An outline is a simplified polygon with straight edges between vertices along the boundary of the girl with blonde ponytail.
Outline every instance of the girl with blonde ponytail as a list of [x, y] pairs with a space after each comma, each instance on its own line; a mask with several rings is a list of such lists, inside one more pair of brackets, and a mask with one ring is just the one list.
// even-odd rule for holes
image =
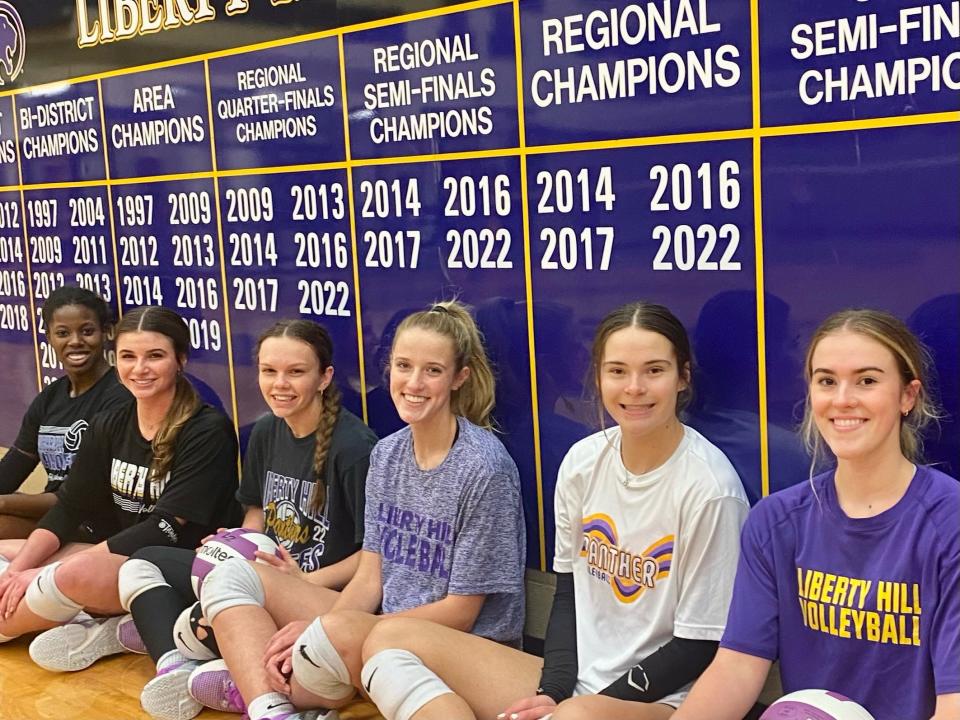
[[342, 591], [308, 585], [275, 567], [233, 560], [221, 564], [206, 577], [201, 601], [233, 680], [229, 683], [211, 683], [221, 690], [219, 708], [245, 709], [251, 720], [294, 720], [304, 708], [329, 708], [308, 717], [337, 718], [337, 708], [356, 694], [359, 651], [366, 635], [380, 618], [391, 614], [423, 617], [516, 646], [522, 633], [525, 538], [517, 467], [491, 429], [494, 381], [479, 332], [467, 308], [456, 302], [443, 302], [405, 318], [396, 330], [389, 360], [389, 384], [392, 401], [406, 426], [378, 443], [370, 455], [362, 552], [355, 574]]
[[[254, 352], [261, 394], [271, 411], [256, 422], [247, 445], [237, 499], [245, 508], [243, 527], [267, 534], [278, 544], [282, 558], [261, 552], [261, 562], [312, 593], [316, 586], [339, 589], [345, 586], [356, 569], [363, 537], [364, 491], [370, 453], [377, 437], [354, 415], [342, 407], [340, 391], [334, 381], [333, 346], [328, 331], [313, 321], [299, 319], [278, 321], [260, 336]], [[144, 686], [140, 703], [152, 717], [181, 720], [195, 716], [205, 704], [220, 710], [244, 711], [242, 699], [235, 690], [231, 670], [242, 676], [245, 667], [215, 659], [223, 648], [238, 647], [257, 635], [256, 610], [252, 625], [239, 634], [223, 633], [218, 644], [190, 587], [193, 551], [155, 546], [137, 552], [121, 570], [120, 583], [141, 638], [157, 667], [157, 676]], [[216, 592], [216, 582], [204, 584], [204, 593]]]
[[[35, 662], [50, 670], [79, 670], [106, 654], [119, 651], [117, 636], [124, 605], [117, 583], [120, 567], [132, 553], [146, 546], [193, 548], [206, 534], [237, 517], [235, 500], [237, 439], [231, 421], [220, 412], [202, 403], [183, 373], [189, 348], [189, 332], [181, 316], [163, 307], [143, 307], [126, 314], [116, 328], [117, 375], [132, 397], [119, 407], [94, 417], [56, 502], [27, 540], [0, 544], [0, 551], [10, 563], [0, 577], [0, 642], [28, 632], [53, 628], [34, 639], [29, 651]], [[99, 542], [92, 545], [70, 541], [79, 525], [89, 522]], [[72, 622], [84, 608], [107, 619]]]

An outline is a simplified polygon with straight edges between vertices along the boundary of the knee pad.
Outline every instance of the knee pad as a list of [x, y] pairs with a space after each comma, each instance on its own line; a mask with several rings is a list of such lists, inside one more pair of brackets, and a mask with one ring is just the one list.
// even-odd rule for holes
[[374, 654], [364, 665], [361, 672], [361, 681], [370, 698], [387, 720], [408, 720], [426, 704], [439, 696], [453, 692], [448, 686], [414, 654], [406, 650], [388, 649]]
[[55, 562], [42, 568], [39, 573], [29, 585], [24, 596], [24, 601], [31, 612], [44, 619], [54, 622], [64, 623], [74, 618], [83, 608], [82, 604], [77, 603], [62, 593], [57, 585], [55, 575], [57, 568], [63, 563]]
[[218, 565], [208, 573], [204, 581], [201, 599], [203, 614], [211, 624], [219, 613], [232, 607], [251, 605], [262, 607], [266, 599], [262, 583], [256, 572], [247, 561], [239, 558], [232, 558]]
[[345, 699], [351, 696], [355, 691], [350, 681], [349, 671], [325, 632], [321, 619], [317, 617], [295, 643], [292, 652], [292, 669], [293, 675], [302, 687], [322, 698], [334, 701]]
[[[192, 660], [203, 661], [212, 660], [221, 656], [211, 627], [204, 625], [202, 631], [199, 620], [204, 616], [199, 601], [181, 612], [174, 625], [173, 632], [174, 643], [183, 656]], [[201, 639], [200, 632], [205, 633], [205, 637]]]
[[118, 589], [121, 607], [129, 613], [133, 601], [143, 593], [155, 588], [169, 585], [166, 581], [159, 567], [149, 561], [138, 559], [129, 559], [121, 565], [118, 575]]

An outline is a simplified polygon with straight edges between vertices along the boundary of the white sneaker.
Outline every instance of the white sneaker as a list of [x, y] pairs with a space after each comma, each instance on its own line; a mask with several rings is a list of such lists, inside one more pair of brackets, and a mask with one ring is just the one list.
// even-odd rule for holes
[[125, 648], [118, 642], [117, 629], [122, 617], [118, 616], [104, 619], [93, 619], [74, 622], [53, 628], [38, 635], [29, 645], [29, 654], [35, 663], [45, 669], [57, 672], [69, 672], [85, 669], [99, 659], [114, 654], [125, 652]]
[[188, 720], [195, 717], [204, 707], [189, 694], [188, 681], [192, 672], [197, 666], [197, 662], [189, 661], [166, 668], [144, 686], [141, 696], [141, 706], [155, 720]]

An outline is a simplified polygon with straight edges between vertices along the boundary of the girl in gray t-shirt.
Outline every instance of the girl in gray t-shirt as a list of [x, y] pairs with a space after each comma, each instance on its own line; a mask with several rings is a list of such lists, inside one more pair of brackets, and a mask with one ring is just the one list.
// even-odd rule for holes
[[[523, 583], [525, 536], [517, 467], [490, 428], [495, 384], [477, 327], [464, 305], [447, 301], [406, 317], [395, 333], [389, 364], [389, 392], [405, 428], [379, 442], [371, 454], [367, 488], [364, 543], [355, 575], [342, 591], [311, 586], [266, 566], [237, 561], [223, 563], [206, 577], [202, 601], [205, 618], [212, 623], [233, 681], [223, 686], [224, 699], [242, 694], [251, 720], [288, 720], [299, 717], [298, 708], [339, 707], [356, 695], [362, 644], [370, 630], [387, 614], [425, 618], [502, 642], [518, 644], [522, 630], [524, 602]], [[263, 609], [271, 618], [269, 627], [263, 622]]]

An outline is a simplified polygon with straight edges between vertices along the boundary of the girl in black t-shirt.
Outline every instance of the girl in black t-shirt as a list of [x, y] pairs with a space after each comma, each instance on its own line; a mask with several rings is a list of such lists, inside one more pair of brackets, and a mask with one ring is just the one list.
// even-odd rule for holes
[[[0, 577], [0, 642], [28, 632], [62, 626], [40, 636], [31, 644], [31, 657], [41, 666], [56, 670], [84, 668], [104, 648], [116, 644], [117, 618], [69, 623], [85, 608], [96, 614], [114, 616], [123, 613], [117, 588], [119, 566], [136, 550], [151, 545], [194, 547], [200, 539], [235, 515], [237, 437], [228, 418], [202, 402], [183, 374], [189, 345], [189, 333], [185, 321], [172, 311], [161, 307], [146, 307], [130, 311], [117, 326], [117, 375], [133, 397], [121, 406], [95, 417], [56, 501], [27, 540], [0, 542], [0, 554], [4, 555]], [[92, 520], [96, 544], [69, 542], [80, 524]]]
[[[261, 394], [272, 412], [255, 423], [245, 454], [241, 485], [236, 498], [245, 506], [244, 527], [265, 533], [277, 542], [284, 559], [261, 553], [261, 560], [318, 586], [341, 589], [355, 573], [363, 537], [364, 494], [369, 455], [377, 437], [360, 419], [341, 407], [340, 393], [333, 379], [333, 346], [325, 328], [308, 320], [282, 320], [267, 330], [256, 345], [256, 357]], [[201, 661], [212, 659], [219, 652], [211, 631], [200, 616], [189, 578], [194, 552], [170, 548], [147, 548], [136, 553], [120, 572], [120, 594], [126, 608], [131, 611], [142, 640], [157, 665], [157, 676], [146, 685], [140, 697], [143, 708], [155, 718], [190, 718], [199, 712], [203, 705], [189, 693], [188, 680]], [[222, 660], [203, 667], [207, 686], [231, 682]], [[178, 617], [193, 605], [192, 623], [184, 626]], [[218, 709], [242, 711], [242, 707], [226, 706]], [[211, 696], [229, 697], [218, 691]]]
[[[111, 310], [101, 297], [88, 290], [74, 286], [62, 286], [51, 293], [41, 311], [47, 340], [66, 374], [46, 387], [30, 404], [13, 445], [0, 461], [0, 539], [25, 538], [36, 528], [37, 521], [56, 503], [55, 493], [65, 478], [91, 418], [96, 413], [116, 406], [129, 398], [127, 391], [119, 384], [104, 355], [104, 346], [113, 322]], [[39, 462], [47, 473], [47, 482], [43, 493], [16, 493]]]

